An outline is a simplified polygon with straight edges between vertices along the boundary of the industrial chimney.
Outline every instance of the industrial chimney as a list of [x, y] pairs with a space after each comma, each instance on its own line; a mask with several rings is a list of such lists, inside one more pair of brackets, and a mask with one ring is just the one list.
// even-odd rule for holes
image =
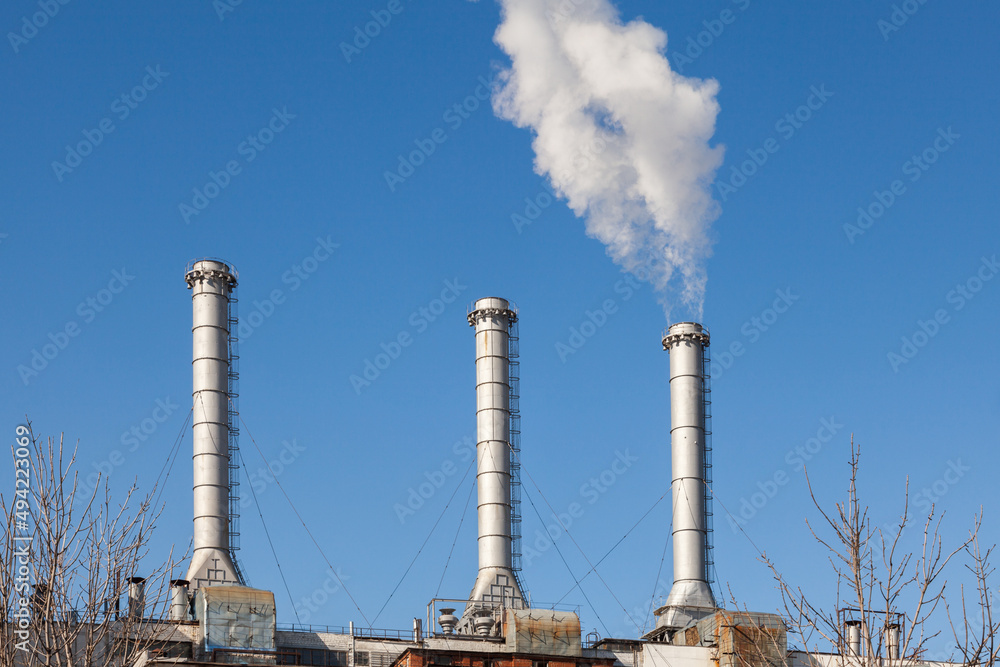
[[232, 293], [237, 283], [236, 270], [222, 261], [201, 260], [193, 262], [184, 278], [192, 292], [193, 314], [193, 491], [194, 501], [193, 552], [191, 564], [186, 577], [192, 590], [208, 585], [243, 584], [230, 552], [229, 412], [230, 331], [230, 309]]
[[171, 621], [187, 621], [189, 616], [188, 612], [189, 606], [188, 587], [189, 583], [186, 579], [170, 580], [171, 593], [170, 614]]
[[709, 582], [708, 563], [708, 527], [706, 466], [706, 404], [705, 363], [710, 336], [699, 323], [685, 322], [672, 325], [662, 339], [663, 348], [670, 354], [672, 521], [674, 583], [664, 606], [657, 610], [657, 628], [681, 628], [713, 612], [717, 607]]
[[473, 617], [477, 608], [501, 606], [511, 608], [524, 608], [524, 598], [513, 569], [511, 484], [510, 381], [509, 342], [511, 327], [518, 317], [506, 299], [491, 297], [477, 300], [468, 316], [469, 324], [475, 328], [476, 352], [478, 527], [479, 574], [469, 598], [472, 602], [463, 614], [461, 630], [467, 630], [466, 623], [474, 623]]
[[144, 616], [145, 602], [145, 578], [136, 576], [129, 579], [128, 598], [128, 617], [135, 619], [140, 619]]

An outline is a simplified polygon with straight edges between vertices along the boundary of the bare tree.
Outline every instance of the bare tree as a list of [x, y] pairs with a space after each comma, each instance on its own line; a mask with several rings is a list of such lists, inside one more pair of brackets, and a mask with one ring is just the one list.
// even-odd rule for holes
[[[944, 601], [945, 581], [943, 572], [956, 553], [975, 545], [973, 554], [979, 554], [977, 538], [978, 524], [968, 540], [953, 550], [945, 550], [941, 536], [941, 518], [932, 506], [923, 522], [921, 548], [907, 551], [901, 538], [910, 524], [908, 483], [904, 499], [904, 508], [895, 527], [885, 531], [873, 526], [868, 507], [861, 500], [857, 486], [861, 452], [851, 436], [850, 476], [846, 501], [835, 505], [834, 511], [828, 512], [821, 506], [806, 475], [812, 501], [823, 520], [822, 534], [807, 523], [814, 538], [827, 549], [837, 585], [835, 607], [821, 605], [808, 598], [801, 588], [790, 583], [766, 554], [761, 556], [777, 582], [787, 617], [792, 628], [801, 638], [804, 650], [818, 650], [818, 642], [824, 641], [856, 665], [890, 665], [926, 657], [929, 642], [939, 634], [928, 622]], [[981, 590], [990, 571], [985, 557], [980, 561]], [[858, 630], [853, 641], [846, 630], [850, 623]], [[982, 656], [985, 649], [973, 650], [971, 655]]]
[[[28, 488], [21, 482], [13, 495], [0, 492], [0, 509], [5, 521], [0, 534], [0, 603], [3, 609], [3, 630], [0, 634], [0, 666], [22, 665], [81, 666], [129, 665], [156, 641], [155, 627], [166, 608], [165, 580], [172, 566], [171, 557], [152, 566], [146, 559], [150, 537], [159, 512], [153, 507], [153, 491], [141, 496], [134, 483], [118, 501], [114, 501], [106, 478], [90, 492], [77, 485], [76, 450], [68, 454], [62, 440], [36, 438], [28, 425], [16, 446], [22, 456], [15, 456], [15, 469], [28, 470]], [[145, 570], [149, 594], [140, 610], [121, 609], [121, 600], [127, 593], [130, 579], [137, 574], [141, 565]], [[25, 578], [24, 562], [30, 571], [30, 585]], [[31, 614], [22, 611], [27, 599]], [[30, 451], [26, 458], [23, 445]]]
[[965, 549], [970, 562], [966, 566], [975, 579], [976, 591], [971, 600], [967, 600], [964, 585], [960, 590], [961, 615], [957, 620], [952, 615], [950, 606], [946, 605], [949, 620], [956, 646], [964, 665], [991, 667], [996, 664], [1000, 655], [1000, 644], [997, 640], [997, 636], [1000, 631], [1000, 620], [993, 616], [992, 603], [995, 592], [991, 588], [990, 582], [995, 569], [989, 561], [995, 545], [984, 550], [980, 545], [978, 534], [982, 518], [980, 512]]

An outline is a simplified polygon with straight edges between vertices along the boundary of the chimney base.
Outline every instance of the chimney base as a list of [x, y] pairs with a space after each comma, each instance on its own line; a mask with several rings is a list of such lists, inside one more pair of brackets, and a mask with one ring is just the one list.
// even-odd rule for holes
[[489, 615], [500, 609], [525, 609], [526, 605], [513, 573], [502, 568], [485, 568], [480, 572], [458, 626], [458, 634], [478, 634], [476, 619], [485, 614]]
[[709, 585], [704, 581], [688, 580], [675, 582], [665, 604], [654, 612], [657, 619], [656, 628], [680, 629], [688, 626], [691, 622], [696, 621], [715, 613], [718, 609]]
[[190, 583], [190, 589], [193, 591], [204, 586], [235, 585], [242, 585], [237, 576], [236, 569], [228, 552], [213, 548], [203, 548], [195, 551], [186, 578]]

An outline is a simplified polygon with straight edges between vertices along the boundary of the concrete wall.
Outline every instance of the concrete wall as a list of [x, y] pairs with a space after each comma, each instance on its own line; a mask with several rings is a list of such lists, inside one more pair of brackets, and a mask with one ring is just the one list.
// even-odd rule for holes
[[676, 646], [665, 644], [645, 644], [642, 648], [641, 659], [642, 665], [637, 667], [713, 667], [714, 649], [707, 647]]

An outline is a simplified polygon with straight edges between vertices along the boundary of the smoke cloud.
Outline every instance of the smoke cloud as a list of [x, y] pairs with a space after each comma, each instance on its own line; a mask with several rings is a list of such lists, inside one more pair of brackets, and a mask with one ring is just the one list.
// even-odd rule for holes
[[665, 55], [667, 34], [639, 18], [624, 24], [609, 0], [501, 0], [502, 20], [494, 40], [510, 56], [511, 66], [501, 73], [493, 104], [496, 116], [533, 131], [534, 168], [585, 222], [587, 233], [605, 244], [609, 255], [626, 270], [651, 282], [659, 292], [668, 318], [677, 298], [700, 319], [707, 281], [705, 263], [711, 252], [709, 228], [720, 212], [711, 195], [711, 183], [723, 157], [723, 148], [709, 146], [719, 109], [717, 81], [684, 77], [672, 71]]

